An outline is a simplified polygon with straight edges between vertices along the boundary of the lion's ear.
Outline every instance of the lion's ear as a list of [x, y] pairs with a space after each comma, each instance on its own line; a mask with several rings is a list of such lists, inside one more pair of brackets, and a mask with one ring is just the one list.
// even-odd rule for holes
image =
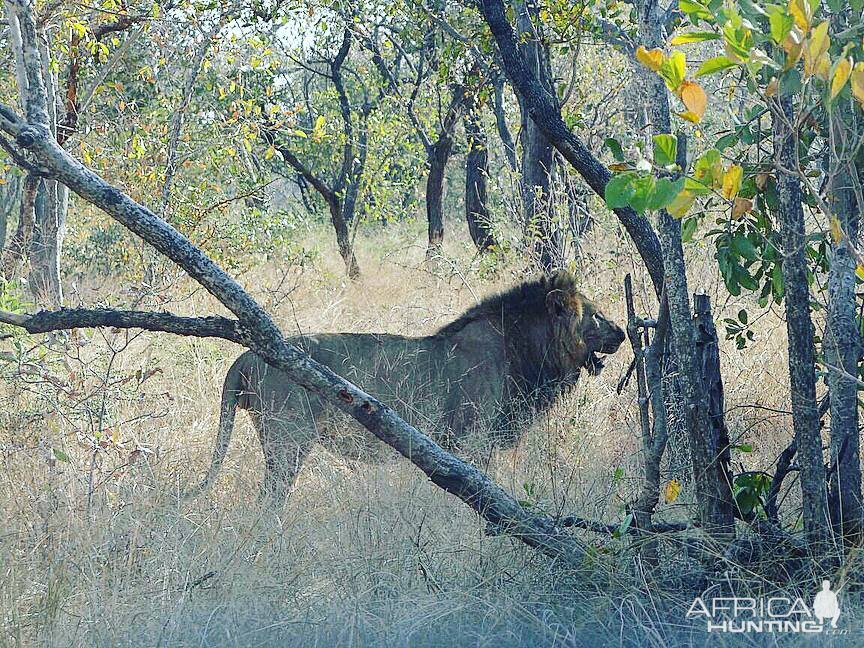
[[547, 311], [551, 317], [563, 317], [566, 313], [566, 294], [561, 289], [553, 289], [547, 293], [545, 300]]

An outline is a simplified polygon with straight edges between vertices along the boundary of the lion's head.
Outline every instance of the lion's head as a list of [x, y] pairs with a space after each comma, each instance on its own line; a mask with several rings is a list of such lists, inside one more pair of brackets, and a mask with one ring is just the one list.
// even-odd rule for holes
[[556, 357], [559, 368], [563, 375], [576, 377], [583, 366], [593, 375], [599, 374], [604, 364], [598, 355], [615, 353], [625, 338], [624, 331], [607, 317], [576, 288], [576, 279], [570, 272], [560, 270], [544, 279], [545, 299], [552, 332], [552, 350]]

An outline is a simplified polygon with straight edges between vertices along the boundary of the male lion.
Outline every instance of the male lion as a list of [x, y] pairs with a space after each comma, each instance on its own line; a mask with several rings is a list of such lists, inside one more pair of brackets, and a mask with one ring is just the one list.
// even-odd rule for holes
[[[549, 407], [563, 388], [576, 382], [583, 367], [596, 376], [603, 366], [597, 354], [613, 354], [624, 340], [624, 332], [576, 289], [575, 277], [562, 270], [485, 300], [427, 338], [382, 334], [332, 334], [296, 337], [289, 340], [314, 358], [397, 410], [405, 419], [449, 449], [466, 452], [484, 444], [508, 448], [516, 443], [532, 419]], [[219, 430], [212, 462], [198, 493], [212, 483], [226, 455], [238, 407], [249, 411], [263, 447], [267, 472], [261, 494], [281, 506], [305, 458], [316, 441], [346, 458], [374, 461], [383, 459], [391, 450], [359, 424], [296, 384], [251, 352], [243, 353], [229, 369], [223, 387]]]

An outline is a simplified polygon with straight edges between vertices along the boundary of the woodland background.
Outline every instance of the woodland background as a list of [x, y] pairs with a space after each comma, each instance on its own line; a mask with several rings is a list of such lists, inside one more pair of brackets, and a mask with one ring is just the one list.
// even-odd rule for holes
[[[0, 315], [0, 510], [7, 523], [0, 535], [0, 636], [11, 645], [236, 645], [265, 644], [689, 645], [706, 641], [703, 628], [683, 616], [699, 594], [811, 598], [823, 577], [839, 585], [850, 646], [860, 625], [861, 496], [859, 406], [863, 267], [858, 233], [864, 57], [859, 3], [635, 2], [247, 2], [6, 2], [0, 32]], [[316, 450], [281, 516], [256, 505], [262, 453], [250, 425], [239, 425], [217, 486], [193, 501], [181, 498], [210, 461], [223, 373], [246, 345], [308, 386], [333, 397], [344, 385], [285, 348], [281, 333], [347, 331], [429, 334], [484, 296], [556, 266], [569, 268], [605, 313], [651, 344], [644, 353], [626, 343], [598, 378], [587, 376], [514, 450], [495, 454], [480, 469], [507, 492], [478, 518], [468, 485], [445, 493], [406, 461], [361, 469]], [[196, 318], [233, 313], [242, 333], [177, 336], [180, 319], [157, 325], [143, 313], [157, 310]], [[709, 295], [718, 334], [716, 356], [694, 354], [705, 324], [691, 317], [693, 292]], [[415, 439], [394, 412], [361, 421], [376, 432]], [[634, 309], [628, 312], [624, 275], [632, 275]], [[200, 252], [238, 279], [234, 286]]]

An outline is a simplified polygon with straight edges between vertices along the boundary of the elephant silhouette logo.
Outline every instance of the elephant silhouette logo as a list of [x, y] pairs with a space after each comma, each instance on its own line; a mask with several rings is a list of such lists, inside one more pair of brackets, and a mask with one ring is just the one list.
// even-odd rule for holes
[[836, 593], [831, 590], [831, 583], [827, 580], [822, 580], [822, 590], [817, 593], [814, 599], [813, 608], [814, 614], [823, 625], [829, 620], [831, 621], [831, 627], [836, 628], [840, 613], [839, 601]]

